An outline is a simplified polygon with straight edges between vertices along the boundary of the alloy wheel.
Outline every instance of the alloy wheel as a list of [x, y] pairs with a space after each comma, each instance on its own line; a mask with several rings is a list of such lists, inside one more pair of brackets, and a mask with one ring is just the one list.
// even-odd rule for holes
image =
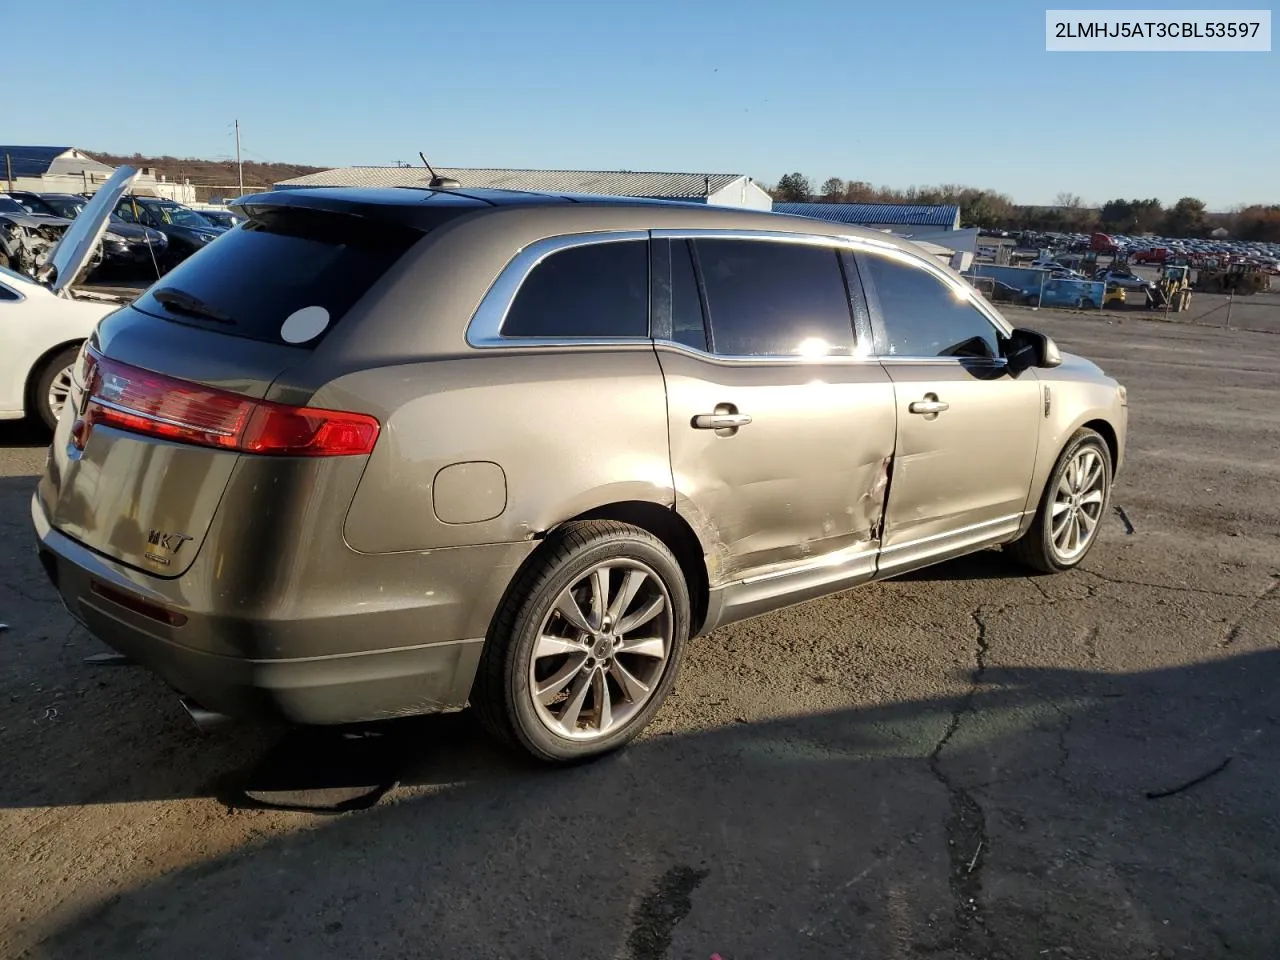
[[67, 366], [55, 374], [51, 381], [46, 398], [46, 402], [54, 420], [58, 419], [70, 395], [72, 387], [72, 366]]
[[598, 564], [576, 578], [556, 599], [534, 639], [529, 668], [530, 691], [538, 718], [557, 736], [578, 740], [596, 740], [613, 732], [637, 714], [655, 693], [671, 654], [674, 623], [671, 598], [661, 578], [645, 564], [632, 559], [614, 559]]
[[1090, 446], [1084, 446], [1074, 454], [1063, 471], [1056, 489], [1052, 508], [1050, 538], [1054, 551], [1062, 562], [1069, 563], [1085, 552], [1096, 534], [1105, 504], [1107, 479], [1105, 463], [1099, 451]]

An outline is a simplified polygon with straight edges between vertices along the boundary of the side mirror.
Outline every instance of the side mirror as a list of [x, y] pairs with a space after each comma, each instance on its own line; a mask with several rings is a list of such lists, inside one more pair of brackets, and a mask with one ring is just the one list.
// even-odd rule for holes
[[1055, 342], [1045, 334], [1026, 328], [1016, 328], [1007, 342], [1005, 353], [1010, 369], [1017, 374], [1030, 367], [1051, 368], [1059, 366], [1062, 362], [1061, 354]]

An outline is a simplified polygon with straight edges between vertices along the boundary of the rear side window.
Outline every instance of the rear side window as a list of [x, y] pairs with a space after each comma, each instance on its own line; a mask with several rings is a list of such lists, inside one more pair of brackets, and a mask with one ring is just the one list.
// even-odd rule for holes
[[860, 274], [879, 302], [883, 328], [883, 342], [877, 342], [877, 353], [887, 356], [930, 357], [998, 358], [1000, 349], [995, 327], [969, 300], [958, 298], [951, 288], [927, 270], [874, 254], [858, 254]]
[[854, 339], [850, 301], [836, 249], [817, 245], [769, 241], [708, 239], [694, 241], [693, 245], [706, 294], [713, 351], [722, 356], [813, 356], [853, 354]]
[[582, 244], [551, 253], [534, 266], [517, 293], [500, 328], [503, 338], [646, 338], [649, 334], [649, 257], [647, 240], [627, 240]]
[[[314, 346], [423, 234], [419, 230], [344, 214], [284, 208], [263, 213], [222, 236], [170, 272], [133, 305], [139, 310], [166, 319], [260, 341]], [[294, 328], [286, 327], [286, 320], [305, 310], [307, 332], [318, 331], [300, 341]]]

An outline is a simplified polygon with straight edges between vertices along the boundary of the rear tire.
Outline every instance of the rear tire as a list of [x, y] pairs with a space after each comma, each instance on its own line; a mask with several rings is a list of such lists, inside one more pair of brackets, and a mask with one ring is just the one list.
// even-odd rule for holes
[[1109, 447], [1095, 430], [1084, 428], [1072, 435], [1049, 476], [1032, 525], [1022, 537], [1005, 547], [1006, 552], [1021, 563], [1043, 573], [1060, 573], [1072, 569], [1081, 563], [1095, 542], [1109, 503], [1113, 467]]
[[72, 371], [79, 353], [79, 347], [69, 347], [50, 357], [35, 382], [31, 399], [31, 409], [36, 413], [43, 424], [51, 431], [56, 429], [59, 417], [70, 391]]
[[673, 686], [690, 628], [690, 603], [686, 581], [677, 560], [663, 543], [647, 531], [615, 521], [573, 522], [552, 533], [510, 587], [491, 625], [472, 690], [471, 703], [482, 725], [502, 741], [519, 747], [541, 761], [567, 763], [601, 755], [624, 746], [646, 726]]

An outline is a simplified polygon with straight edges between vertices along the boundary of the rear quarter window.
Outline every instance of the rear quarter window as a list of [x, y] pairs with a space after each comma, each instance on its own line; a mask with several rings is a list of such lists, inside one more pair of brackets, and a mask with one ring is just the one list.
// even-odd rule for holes
[[648, 299], [648, 243], [642, 240], [589, 242], [552, 253], [536, 265], [523, 282], [502, 323], [501, 334], [508, 338], [644, 338], [649, 332]]
[[[267, 211], [226, 233], [171, 271], [134, 303], [135, 308], [163, 319], [260, 341], [314, 347], [424, 233], [416, 229], [346, 214], [292, 209]], [[300, 343], [283, 333], [287, 319], [305, 309], [313, 316], [319, 308], [328, 318], [320, 330]]]

